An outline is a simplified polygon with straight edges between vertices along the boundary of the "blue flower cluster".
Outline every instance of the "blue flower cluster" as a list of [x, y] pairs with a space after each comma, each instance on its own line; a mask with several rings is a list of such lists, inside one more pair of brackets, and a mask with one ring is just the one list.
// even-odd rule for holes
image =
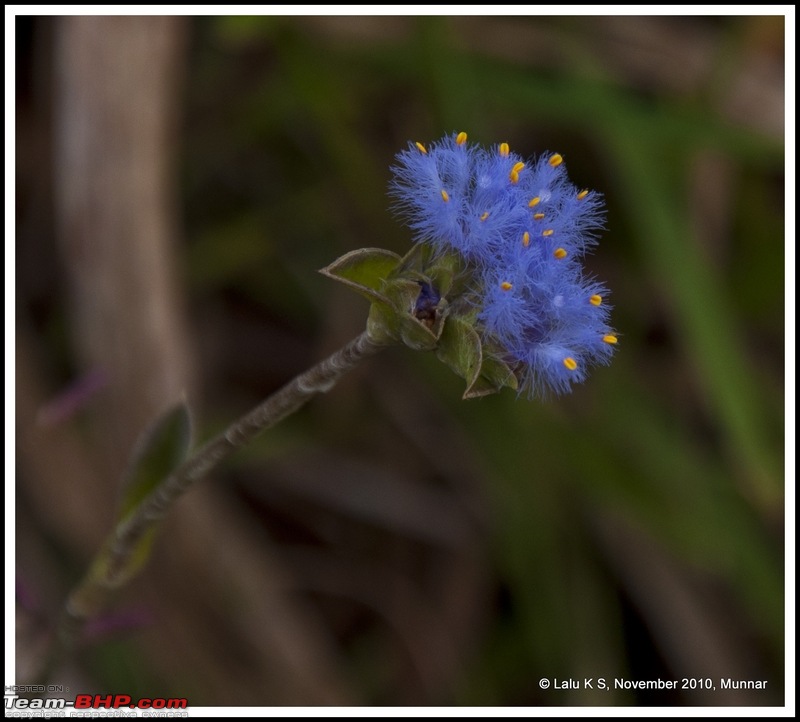
[[437, 254], [457, 253], [474, 277], [480, 331], [504, 350], [504, 360], [517, 370], [522, 386], [531, 396], [544, 394], [548, 389], [560, 393], [570, 390], [573, 383], [584, 380], [589, 365], [609, 362], [618, 339], [608, 324], [609, 309], [606, 288], [583, 273], [581, 259], [594, 244], [603, 222], [603, 200], [598, 193], [574, 187], [567, 178], [561, 154], [548, 154], [528, 163], [502, 143], [487, 150], [467, 143], [467, 134], [462, 132], [426, 146], [417, 142], [398, 154], [391, 189], [398, 211], [412, 229], [417, 242], [429, 244]]

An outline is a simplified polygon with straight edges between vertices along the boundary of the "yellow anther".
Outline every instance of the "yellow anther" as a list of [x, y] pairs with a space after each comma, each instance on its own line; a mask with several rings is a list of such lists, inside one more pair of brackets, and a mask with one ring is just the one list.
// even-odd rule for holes
[[505, 157], [507, 157], [510, 152], [509, 144], [504, 142], [499, 145], [499, 155]]
[[525, 247], [528, 247], [530, 242], [530, 235], [528, 231], [524, 231], [522, 238], [522, 242]]
[[501, 282], [500, 287], [503, 291], [507, 291], [512, 289], [513, 287], [512, 283], [506, 282]]
[[523, 170], [525, 166], [525, 162], [516, 162], [512, 168], [512, 172], [516, 172], [518, 173], [522, 170]]
[[483, 221], [485, 221], [489, 216], [489, 212], [487, 211], [480, 216], [480, 220]]
[[456, 144], [459, 145], [463, 145], [467, 140], [467, 133], [465, 132], [459, 132], [456, 138]]
[[582, 200], [589, 194], [589, 190], [584, 190], [580, 191], [577, 195], [577, 200]]
[[533, 215], [534, 220], [541, 220], [545, 218], [545, 214], [543, 213], [537, 213]]
[[554, 257], [558, 259], [562, 259], [566, 257], [567, 256], [567, 252], [566, 250], [562, 248], [558, 248], [554, 253]]
[[618, 340], [616, 336], [611, 334], [603, 336], [603, 341], [608, 344], [616, 344]]
[[539, 196], [535, 197], [530, 200], [528, 205], [532, 208], [539, 204], [541, 200]]
[[602, 301], [602, 297], [597, 294], [593, 294], [589, 299], [589, 301], [592, 305], [597, 306], [601, 305]]
[[415, 144], [418, 150], [424, 154], [427, 154], [427, 150], [423, 144], [419, 142], [415, 142]]
[[563, 361], [564, 366], [569, 370], [572, 371], [576, 370], [578, 365], [574, 358], [570, 357], [566, 357]]
[[509, 175], [510, 181], [514, 184], [518, 183], [519, 179], [519, 173], [515, 171], [512, 170]]
[[441, 196], [443, 200], [443, 201], [448, 202], [449, 200], [449, 196], [446, 190], [442, 189], [441, 192]]
[[548, 237], [553, 235], [554, 234], [554, 230], [552, 229], [547, 229], [542, 232], [542, 234], [543, 236]]
[[548, 161], [550, 165], [555, 168], [563, 163], [563, 157], [557, 153], [550, 157]]

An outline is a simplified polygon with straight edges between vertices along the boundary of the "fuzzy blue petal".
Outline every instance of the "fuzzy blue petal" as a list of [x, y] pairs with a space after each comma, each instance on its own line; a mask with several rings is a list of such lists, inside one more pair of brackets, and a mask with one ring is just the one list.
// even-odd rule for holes
[[573, 384], [584, 380], [588, 366], [609, 363], [617, 340], [609, 324], [608, 292], [603, 285], [583, 274], [582, 259], [594, 246], [604, 221], [603, 199], [599, 192], [580, 190], [569, 181], [562, 157], [549, 153], [529, 162], [499, 145], [487, 150], [461, 141], [454, 134], [424, 147], [412, 143], [398, 155], [390, 190], [398, 213], [412, 230], [416, 242], [429, 244], [438, 254], [459, 253], [475, 281], [474, 295], [478, 309], [479, 330], [503, 350], [504, 360], [517, 369], [522, 389], [532, 396], [570, 391]]

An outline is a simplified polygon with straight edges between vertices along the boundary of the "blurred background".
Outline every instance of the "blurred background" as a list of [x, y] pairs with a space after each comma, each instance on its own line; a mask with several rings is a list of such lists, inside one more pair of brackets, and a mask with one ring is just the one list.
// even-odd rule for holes
[[[377, 245], [404, 254], [411, 235], [390, 213], [386, 189], [394, 154], [410, 140], [427, 142], [460, 129], [481, 145], [506, 141], [524, 157], [559, 151], [575, 185], [601, 190], [608, 200], [607, 230], [587, 267], [612, 289], [619, 353], [569, 397], [529, 402], [511, 392], [464, 403], [462, 382], [431, 355], [394, 348], [367, 362], [331, 391], [220, 467], [174, 506], [146, 569], [89, 628], [83, 646], [50, 680], [77, 691], [188, 698], [191, 705], [782, 705], [784, 689], [783, 472], [784, 367], [784, 17], [16, 17], [16, 466], [17, 682], [40, 661], [63, 601], [112, 525], [120, 479], [137, 436], [154, 416], [185, 396], [193, 413], [195, 439], [206, 440], [285, 382], [363, 330], [368, 304], [315, 271], [351, 249]], [[710, 679], [718, 688], [662, 691], [540, 689], [539, 678]], [[725, 678], [769, 681], [765, 691], [719, 689]]]

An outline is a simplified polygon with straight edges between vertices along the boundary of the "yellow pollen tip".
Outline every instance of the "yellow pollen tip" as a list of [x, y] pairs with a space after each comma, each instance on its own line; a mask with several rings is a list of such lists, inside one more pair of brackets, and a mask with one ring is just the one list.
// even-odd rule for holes
[[534, 220], [540, 220], [544, 219], [545, 215], [544, 213], [537, 213], [533, 215]]
[[525, 247], [528, 247], [530, 242], [530, 236], [529, 232], [525, 231], [522, 238], [522, 242]]
[[608, 344], [616, 344], [618, 340], [616, 336], [610, 334], [603, 337], [603, 341]]
[[555, 154], [550, 157], [548, 161], [550, 165], [555, 168], [563, 163], [563, 157], [559, 154]]
[[539, 198], [541, 197], [535, 197], [530, 200], [528, 205], [532, 208], [539, 204], [541, 199]]
[[554, 234], [554, 230], [552, 229], [547, 229], [542, 232], [542, 234], [543, 236], [548, 237], [553, 235]]
[[566, 250], [562, 248], [558, 248], [554, 253], [554, 257], [558, 259], [562, 259], [566, 257], [567, 256], [567, 252]]
[[601, 305], [602, 301], [602, 297], [599, 295], [595, 294], [595, 295], [590, 296], [589, 301], [592, 305], [597, 306]]
[[499, 146], [499, 155], [505, 157], [509, 156], [510, 150], [508, 143], [501, 143]]
[[589, 194], [589, 190], [582, 190], [577, 194], [577, 198], [578, 200], [582, 200]]
[[572, 371], [576, 370], [578, 365], [574, 358], [570, 357], [566, 357], [563, 361], [564, 366], [569, 370]]
[[509, 175], [510, 181], [514, 184], [518, 183], [519, 179], [519, 173], [515, 171], [512, 170]]
[[418, 150], [424, 154], [427, 154], [427, 150], [423, 144], [419, 142], [415, 142], [415, 144]]
[[449, 196], [446, 190], [442, 189], [441, 192], [441, 196], [443, 200], [443, 201], [448, 202], [449, 200]]
[[456, 144], [459, 145], [463, 145], [467, 140], [467, 133], [465, 132], [459, 132], [456, 138]]
[[513, 287], [512, 283], [506, 282], [501, 282], [500, 287], [503, 291], [507, 291], [512, 289]]
[[525, 163], [523, 162], [516, 162], [512, 169], [512, 172], [516, 172], [518, 173], [522, 171], [525, 167]]
[[485, 221], [489, 216], [489, 211], [485, 212], [480, 216], [480, 220], [483, 221]]

